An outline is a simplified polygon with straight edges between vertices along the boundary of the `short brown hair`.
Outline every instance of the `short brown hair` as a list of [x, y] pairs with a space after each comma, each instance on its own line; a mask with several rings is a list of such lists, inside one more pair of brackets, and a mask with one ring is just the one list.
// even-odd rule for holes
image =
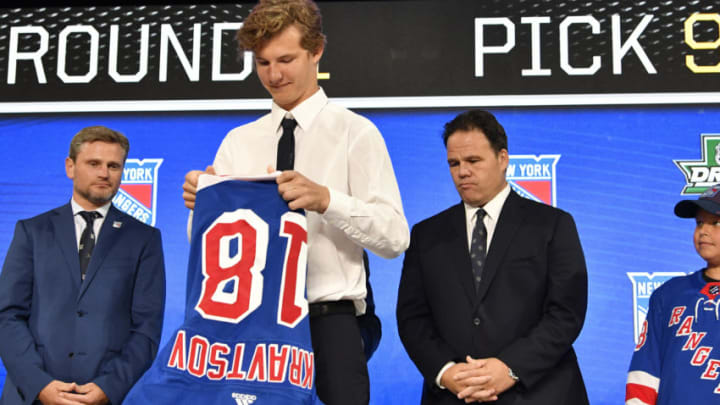
[[127, 157], [129, 150], [129, 141], [123, 134], [103, 126], [91, 126], [82, 129], [73, 137], [70, 144], [69, 157], [74, 161], [75, 161], [80, 148], [83, 144], [98, 141], [117, 144], [121, 146], [125, 152], [124, 161]]
[[322, 16], [316, 4], [310, 0], [260, 0], [244, 21], [242, 27], [238, 30], [237, 39], [241, 49], [257, 52], [271, 39], [289, 26], [295, 24], [302, 34], [301, 47], [314, 54], [325, 46], [326, 37], [322, 32]]

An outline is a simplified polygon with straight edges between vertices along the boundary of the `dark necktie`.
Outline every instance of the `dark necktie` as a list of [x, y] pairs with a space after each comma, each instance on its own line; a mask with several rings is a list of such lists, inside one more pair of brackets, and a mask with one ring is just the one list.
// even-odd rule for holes
[[277, 156], [277, 165], [276, 169], [281, 171], [284, 170], [292, 170], [294, 166], [294, 155], [295, 149], [294, 134], [294, 130], [297, 124], [295, 120], [291, 118], [284, 118], [282, 122], [283, 133], [278, 143]]
[[476, 223], [472, 235], [470, 250], [470, 252], [475, 289], [477, 293], [481, 280], [483, 267], [486, 259], [487, 233], [483, 220], [486, 213], [481, 207], [477, 212], [476, 217]]
[[94, 220], [102, 216], [101, 214], [95, 211], [82, 211], [78, 213], [80, 214], [86, 222], [86, 226], [80, 238], [79, 255], [81, 270], [81, 279], [84, 280], [87, 268], [95, 245]]

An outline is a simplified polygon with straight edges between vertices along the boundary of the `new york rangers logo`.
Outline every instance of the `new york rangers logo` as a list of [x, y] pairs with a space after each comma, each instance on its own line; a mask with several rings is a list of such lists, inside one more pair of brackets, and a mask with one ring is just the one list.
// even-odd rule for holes
[[158, 170], [164, 159], [127, 159], [124, 168], [122, 181], [118, 192], [113, 199], [113, 204], [119, 209], [129, 215], [149, 225], [154, 225], [156, 221], [156, 203]]
[[507, 171], [506, 178], [511, 187], [521, 196], [535, 201], [544, 203], [551, 206], [556, 206], [556, 165], [561, 155], [510, 155]]
[[653, 273], [643, 272], [628, 272], [627, 274], [633, 285], [633, 307], [634, 339], [637, 344], [638, 339], [649, 308], [649, 301], [651, 294], [665, 282], [674, 277], [687, 275], [682, 272], [657, 272]]

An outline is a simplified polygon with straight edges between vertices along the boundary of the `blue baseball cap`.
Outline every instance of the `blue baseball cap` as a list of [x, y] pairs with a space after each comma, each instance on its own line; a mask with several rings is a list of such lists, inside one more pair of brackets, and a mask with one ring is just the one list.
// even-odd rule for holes
[[677, 216], [683, 218], [695, 218], [697, 213], [698, 208], [702, 209], [714, 215], [720, 216], [720, 184], [716, 184], [701, 194], [697, 200], [682, 200], [675, 205], [674, 211]]

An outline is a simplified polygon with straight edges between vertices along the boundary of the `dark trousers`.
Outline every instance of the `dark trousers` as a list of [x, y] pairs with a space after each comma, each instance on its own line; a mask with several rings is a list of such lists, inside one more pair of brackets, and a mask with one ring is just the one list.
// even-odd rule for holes
[[313, 348], [315, 358], [316, 386], [318, 397], [327, 405], [368, 405], [370, 396], [368, 371], [358, 323], [354, 314], [342, 313], [310, 316], [310, 325]]

